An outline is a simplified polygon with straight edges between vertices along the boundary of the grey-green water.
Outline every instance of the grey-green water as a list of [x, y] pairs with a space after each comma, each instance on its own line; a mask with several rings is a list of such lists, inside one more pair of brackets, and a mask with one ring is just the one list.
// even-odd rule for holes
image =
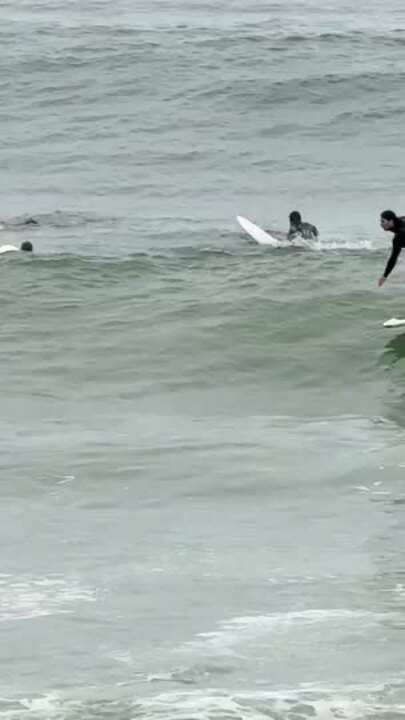
[[[35, 243], [36, 257], [3, 256], [0, 267], [2, 411], [1, 415], [0, 720], [130, 720], [138, 718], [189, 720], [395, 719], [405, 716], [404, 611], [405, 334], [384, 330], [381, 322], [404, 309], [403, 271], [400, 266], [382, 291], [376, 287], [389, 246], [378, 226], [378, 212], [388, 206], [404, 213], [403, 84], [405, 73], [405, 8], [396, 0], [384, 12], [378, 4], [255, 3], [205, 4], [92, 0], [42, 4], [24, 0], [2, 4], [0, 59], [2, 217], [34, 214], [40, 226], [2, 231], [1, 242], [17, 244], [24, 238]], [[288, 212], [296, 207], [321, 228], [321, 242], [315, 249], [264, 250], [249, 243], [237, 230], [234, 217], [239, 212], [270, 228], [285, 229]]]

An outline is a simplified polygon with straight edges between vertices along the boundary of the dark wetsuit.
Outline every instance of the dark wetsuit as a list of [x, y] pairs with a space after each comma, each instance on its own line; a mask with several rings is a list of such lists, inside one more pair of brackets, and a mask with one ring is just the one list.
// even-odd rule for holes
[[399, 255], [401, 251], [405, 246], [405, 218], [400, 217], [398, 221], [394, 230], [394, 236], [392, 242], [392, 251], [387, 263], [382, 277], [387, 278], [394, 268], [397, 262]]
[[303, 222], [296, 226], [291, 226], [288, 233], [288, 238], [289, 240], [293, 239], [296, 235], [301, 235], [304, 239], [309, 240], [313, 239], [318, 237], [318, 232], [317, 228], [313, 225], [307, 222]]

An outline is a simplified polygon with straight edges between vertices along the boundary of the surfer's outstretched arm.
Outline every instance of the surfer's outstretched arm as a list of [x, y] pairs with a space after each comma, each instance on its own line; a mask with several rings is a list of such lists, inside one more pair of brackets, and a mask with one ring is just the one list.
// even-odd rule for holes
[[388, 260], [383, 274], [379, 281], [379, 286], [381, 287], [388, 277], [394, 268], [397, 262], [400, 253], [402, 249], [402, 243], [399, 237], [395, 236], [392, 242], [392, 250], [390, 256]]

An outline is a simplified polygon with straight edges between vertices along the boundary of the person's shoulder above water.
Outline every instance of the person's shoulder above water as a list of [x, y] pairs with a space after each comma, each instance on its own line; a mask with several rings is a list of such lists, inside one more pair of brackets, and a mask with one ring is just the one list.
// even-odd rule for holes
[[23, 241], [19, 249], [13, 245], [7, 244], [0, 246], [0, 254], [3, 254], [11, 252], [18, 252], [20, 251], [28, 253], [33, 253], [33, 244], [29, 241]]
[[398, 218], [399, 222], [396, 231], [397, 236], [401, 237], [402, 241], [405, 237], [405, 216], [399, 216]]
[[291, 239], [300, 234], [304, 239], [314, 239], [318, 237], [318, 230], [315, 225], [303, 221], [301, 215], [298, 211], [292, 211], [289, 216], [289, 221], [290, 225], [288, 233], [288, 239]]
[[303, 221], [301, 228], [301, 232], [304, 238], [309, 239], [318, 237], [318, 231], [316, 226], [310, 223], [304, 222]]

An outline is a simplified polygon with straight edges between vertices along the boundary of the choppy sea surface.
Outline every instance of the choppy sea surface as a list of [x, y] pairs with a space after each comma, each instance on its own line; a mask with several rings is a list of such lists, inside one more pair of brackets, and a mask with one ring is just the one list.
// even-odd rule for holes
[[[228, 3], [107, 0], [15, 0], [1, 3], [0, 76], [1, 217], [7, 224], [0, 243], [34, 242], [34, 257], [11, 253], [1, 257], [0, 570], [0, 720], [333, 720], [396, 720], [405, 716], [404, 630], [405, 626], [405, 334], [381, 327], [385, 319], [405, 311], [404, 271], [400, 264], [382, 290], [376, 288], [390, 245], [377, 223], [380, 211], [389, 207], [405, 214], [404, 148], [405, 8], [401, 2], [319, 3], [313, 1]], [[264, 248], [251, 243], [234, 221], [238, 213], [273, 231], [286, 231], [288, 212], [297, 209], [320, 229], [320, 240], [311, 247]], [[23, 227], [17, 222], [31, 215], [40, 224]]]

